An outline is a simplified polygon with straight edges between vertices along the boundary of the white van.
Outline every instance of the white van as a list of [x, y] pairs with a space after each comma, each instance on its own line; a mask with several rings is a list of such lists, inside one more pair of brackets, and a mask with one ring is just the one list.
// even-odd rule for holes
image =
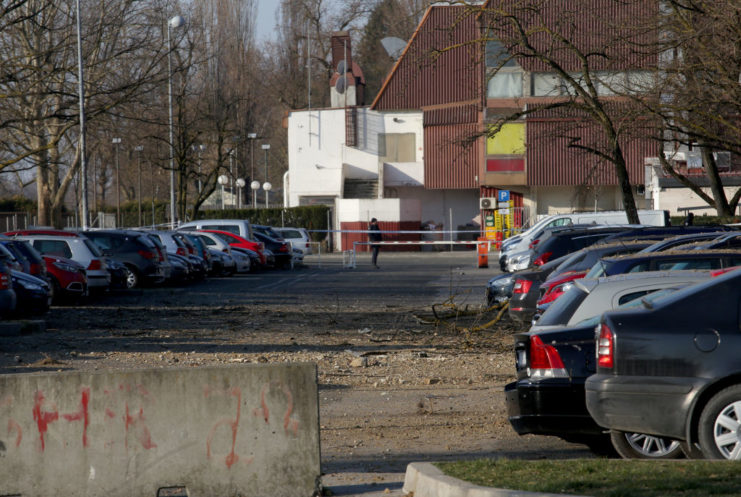
[[[598, 211], [596, 212], [583, 212], [547, 215], [538, 220], [534, 225], [519, 235], [509, 238], [502, 243], [499, 260], [501, 269], [505, 270], [508, 256], [513, 253], [526, 251], [535, 234], [539, 233], [543, 228], [583, 224], [628, 224], [626, 211]], [[670, 226], [669, 212], [664, 210], [638, 210], [638, 214], [641, 225], [652, 226]]]
[[204, 219], [202, 220], [192, 221], [184, 223], [177, 228], [180, 230], [192, 231], [199, 230], [214, 230], [225, 231], [233, 233], [251, 241], [257, 241], [253, 235], [252, 225], [249, 220], [231, 219]]

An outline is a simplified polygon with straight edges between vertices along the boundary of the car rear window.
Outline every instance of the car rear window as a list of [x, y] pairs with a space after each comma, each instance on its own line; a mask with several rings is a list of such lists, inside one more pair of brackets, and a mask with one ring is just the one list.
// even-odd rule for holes
[[98, 246], [89, 239], [85, 238], [83, 240], [84, 243], [93, 254], [94, 256], [98, 257], [102, 257], [102, 253]]
[[202, 229], [211, 230], [223, 231], [230, 232], [235, 234], [239, 234], [240, 232], [239, 226], [235, 225], [203, 225]]
[[566, 324], [577, 309], [588, 295], [582, 288], [574, 287], [566, 292], [557, 299], [553, 303], [540, 318], [536, 324], [539, 326], [550, 326]]
[[297, 230], [280, 230], [279, 234], [284, 238], [296, 239], [300, 239], [304, 237], [303, 236], [301, 232]]

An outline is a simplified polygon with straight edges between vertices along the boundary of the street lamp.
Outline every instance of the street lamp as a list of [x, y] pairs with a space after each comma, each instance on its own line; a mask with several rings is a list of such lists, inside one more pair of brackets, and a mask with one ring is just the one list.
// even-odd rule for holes
[[225, 208], [225, 185], [229, 182], [229, 178], [225, 175], [220, 175], [217, 180], [218, 182], [221, 186], [221, 209], [224, 210]]
[[235, 179], [234, 172], [234, 150], [230, 150], [229, 153], [230, 172], [229, 177], [230, 190], [232, 194], [232, 198], [231, 207], [234, 208], [234, 195], [233, 197], [234, 189], [234, 177]]
[[80, 123], [80, 134], [79, 138], [80, 156], [81, 194], [81, 215], [82, 221], [81, 225], [83, 230], [88, 229], [88, 219], [89, 215], [88, 208], [87, 175], [86, 140], [85, 141], [86, 133], [84, 103], [84, 76], [82, 56], [81, 20], [80, 5], [80, 0], [76, 0], [76, 20], [78, 75], [79, 117]]
[[176, 209], [175, 186], [174, 151], [173, 105], [172, 70], [171, 51], [172, 53], [171, 38], [171, 29], [176, 29], [184, 25], [185, 21], [183, 17], [179, 16], [175, 16], [170, 18], [167, 24], [168, 71], [168, 95], [169, 117], [169, 140], [170, 144], [169, 148], [170, 176], [170, 212], [172, 229], [176, 224]]
[[135, 147], [135, 151], [137, 152], [138, 164], [138, 189], [137, 193], [138, 201], [138, 225], [139, 227], [143, 226], [142, 217], [142, 175], [141, 158], [141, 154], [143, 150], [143, 146], [140, 145]]
[[[254, 141], [257, 137], [257, 133], [247, 133], [247, 137], [250, 141], [250, 150], [251, 166], [251, 170], [250, 179], [255, 181], [254, 166]], [[255, 191], [253, 189], [253, 199], [252, 204], [253, 208], [255, 207], [256, 199], [254, 195]]]
[[258, 180], [253, 180], [250, 184], [250, 188], [252, 189], [253, 193], [253, 205], [252, 203], [253, 208], [257, 208], [256, 202], [256, 198], [257, 190], [261, 189], [260, 188], [260, 184]]
[[[268, 152], [270, 148], [270, 144], [262, 144], [262, 149], [265, 151], [264, 156], [265, 160], [264, 164], [265, 170], [265, 175], [264, 177], [265, 181], [264, 185], [270, 185], [268, 181]], [[265, 189], [265, 196], [266, 194], [265, 200], [266, 208], [268, 205], [268, 193], [269, 189]]]
[[240, 178], [239, 177], [236, 181], [237, 188], [238, 194], [238, 209], [242, 209], [242, 195], [241, 197], [242, 189], [245, 187], [246, 183], [244, 179]]
[[267, 209], [269, 205], [268, 202], [268, 196], [269, 192], [272, 188], [272, 187], [271, 183], [267, 181], [263, 183], [263, 188], [265, 191], [265, 206]]
[[117, 193], [116, 200], [117, 204], [116, 217], [116, 226], [119, 227], [121, 226], [120, 201], [120, 176], [119, 159], [118, 146], [121, 142], [121, 138], [113, 138], [112, 143], [114, 144], [115, 152], [116, 176], [116, 185]]

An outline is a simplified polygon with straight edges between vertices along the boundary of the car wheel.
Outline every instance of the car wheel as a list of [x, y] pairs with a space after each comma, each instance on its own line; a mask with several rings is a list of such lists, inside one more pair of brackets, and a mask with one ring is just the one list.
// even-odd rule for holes
[[127, 289], [132, 289], [137, 287], [140, 283], [137, 271], [127, 266], [126, 265], [125, 285]]
[[676, 459], [684, 456], [682, 445], [679, 441], [667, 438], [635, 433], [612, 430], [610, 434], [613, 446], [620, 456], [626, 459]]
[[741, 459], [741, 385], [735, 385], [722, 390], [712, 398], [705, 406], [699, 420], [698, 432], [700, 446], [706, 458], [711, 459]]

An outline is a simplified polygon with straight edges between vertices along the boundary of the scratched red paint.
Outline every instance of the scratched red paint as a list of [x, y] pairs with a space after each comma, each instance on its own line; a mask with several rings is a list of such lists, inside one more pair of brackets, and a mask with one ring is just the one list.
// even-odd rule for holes
[[265, 384], [261, 390], [261, 407], [254, 410], [253, 413], [257, 417], [261, 411], [264, 418], [265, 423], [268, 423], [269, 419], [269, 410], [265, 398], [266, 391], [269, 387], [269, 384]]
[[89, 424], [89, 410], [90, 390], [89, 386], [82, 389], [81, 396], [80, 410], [71, 414], [63, 414], [64, 419], [71, 422], [76, 421], [83, 420], [83, 435], [82, 439], [83, 447], [88, 447], [87, 431]]
[[134, 427], [136, 431], [135, 435], [144, 449], [152, 449], [158, 446], [152, 442], [151, 434], [147, 426], [143, 424], [144, 419], [143, 410], [141, 407], [138, 414], [136, 417], [130, 416], [128, 403], [126, 403], [125, 408], [126, 413], [124, 418], [125, 420], [125, 429], [127, 436], [125, 442], [126, 449], [128, 446], [128, 434], [130, 427]]
[[293, 410], [294, 406], [291, 393], [287, 387], [283, 386], [282, 390], [288, 401], [288, 406], [284, 415], [284, 431], [288, 432], [289, 426], [295, 437], [298, 431], [298, 420], [292, 420], [290, 416]]
[[45, 445], [44, 434], [47, 432], [49, 423], [58, 420], [59, 416], [57, 411], [42, 411], [42, 406], [44, 399], [44, 395], [40, 390], [35, 393], [33, 412], [34, 421], [36, 421], [40, 437], [41, 445], [41, 450], [45, 451]]
[[[225, 465], [230, 469], [235, 463], [239, 461], [239, 457], [235, 451], [237, 434], [239, 426], [241, 411], [241, 389], [234, 387], [228, 394], [237, 398], [237, 404], [236, 417], [233, 419], [227, 418], [221, 420], [214, 425], [210, 431], [206, 442], [207, 454], [207, 458], [211, 459], [211, 447], [214, 435], [219, 426], [226, 425], [230, 426], [232, 434], [231, 452], [225, 457]], [[210, 393], [210, 389], [204, 392], [207, 397]]]
[[7, 432], [9, 436], [12, 430], [16, 430], [16, 437], [15, 446], [19, 448], [22, 438], [22, 428], [15, 420], [12, 419], [8, 420]]

